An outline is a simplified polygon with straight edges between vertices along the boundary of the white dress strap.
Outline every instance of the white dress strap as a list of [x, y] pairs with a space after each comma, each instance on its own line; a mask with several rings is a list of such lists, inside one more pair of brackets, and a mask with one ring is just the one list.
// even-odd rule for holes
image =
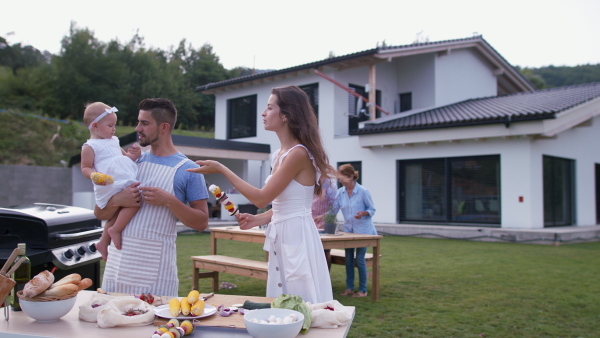
[[[302, 147], [306, 150], [311, 161], [316, 171], [315, 184], [319, 185], [319, 181], [321, 176], [321, 173], [319, 169], [316, 164], [314, 157], [307, 147], [301, 144], [297, 144], [288, 150], [282, 155], [279, 158], [279, 163], [278, 167], [280, 166], [284, 158], [288, 155], [291, 150], [297, 147]], [[278, 154], [280, 150], [278, 150], [274, 153], [278, 158]]]

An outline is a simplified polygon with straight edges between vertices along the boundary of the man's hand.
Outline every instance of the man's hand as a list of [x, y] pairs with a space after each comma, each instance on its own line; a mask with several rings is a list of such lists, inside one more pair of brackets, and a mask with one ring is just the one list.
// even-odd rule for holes
[[140, 207], [141, 203], [140, 202], [141, 198], [140, 197], [140, 192], [138, 186], [141, 184], [138, 182], [136, 182], [127, 187], [112, 197], [109, 202], [109, 206], [126, 207]]
[[141, 183], [137, 182], [127, 187], [118, 193], [112, 196], [109, 201], [105, 208], [101, 209], [96, 205], [94, 211], [95, 216], [100, 220], [108, 220], [112, 218], [119, 209], [121, 207], [140, 207], [140, 193], [138, 187]]
[[154, 187], [139, 187], [140, 191], [142, 192], [142, 196], [144, 203], [157, 206], [168, 206], [169, 204], [175, 196], [169, 193], [162, 188]]

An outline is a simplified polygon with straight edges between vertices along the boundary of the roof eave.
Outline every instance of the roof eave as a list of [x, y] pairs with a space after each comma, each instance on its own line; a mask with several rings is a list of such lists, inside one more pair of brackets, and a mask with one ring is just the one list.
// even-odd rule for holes
[[453, 123], [443, 123], [437, 124], [421, 125], [414, 127], [403, 127], [369, 130], [369, 128], [358, 129], [350, 132], [350, 135], [355, 136], [378, 134], [403, 132], [410, 131], [426, 130], [448, 128], [471, 127], [494, 124], [503, 124], [507, 129], [514, 123], [536, 121], [551, 119], [556, 119], [556, 112], [549, 112], [549, 113], [530, 115], [516, 118], [513, 116], [510, 118], [499, 118], [487, 120], [476, 120]]
[[232, 87], [240, 87], [253, 84], [257, 82], [262, 83], [276, 78], [277, 77], [287, 75], [291, 73], [303, 73], [308, 74], [313, 69], [325, 66], [330, 66], [334, 67], [338, 64], [342, 64], [350, 60], [369, 56], [376, 55], [378, 48], [368, 50], [338, 57], [329, 58], [327, 59], [305, 64], [278, 70], [265, 72], [261, 73], [208, 84], [196, 87], [194, 91], [203, 93], [204, 94], [214, 94], [219, 91], [223, 91]]

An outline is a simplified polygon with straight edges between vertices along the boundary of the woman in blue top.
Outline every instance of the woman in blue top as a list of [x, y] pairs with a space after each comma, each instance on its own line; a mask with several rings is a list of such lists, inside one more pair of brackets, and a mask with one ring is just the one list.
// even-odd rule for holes
[[[372, 217], [375, 213], [375, 209], [372, 198], [368, 190], [356, 182], [358, 178], [358, 172], [349, 164], [344, 164], [338, 168], [338, 178], [343, 186], [337, 190], [336, 201], [333, 210], [334, 214], [341, 210], [344, 218], [344, 232], [374, 235], [378, 235], [372, 221]], [[362, 297], [367, 296], [367, 271], [365, 257], [367, 247], [362, 248], [353, 248], [345, 249], [346, 277], [347, 289], [339, 295], [345, 296]], [[355, 260], [358, 268], [359, 276], [359, 287], [358, 292], [354, 293], [354, 270]]]

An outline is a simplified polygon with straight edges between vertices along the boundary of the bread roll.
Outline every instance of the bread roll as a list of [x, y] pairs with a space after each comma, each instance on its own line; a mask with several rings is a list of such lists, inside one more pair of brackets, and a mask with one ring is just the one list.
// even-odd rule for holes
[[84, 278], [77, 284], [79, 292], [86, 289], [91, 286], [93, 282], [92, 281], [90, 278]]
[[39, 296], [44, 297], [56, 297], [65, 296], [75, 292], [79, 292], [79, 288], [76, 284], [68, 283], [70, 284], [66, 284], [55, 287], [51, 289], [49, 289], [41, 293]]
[[28, 282], [24, 287], [23, 291], [23, 295], [30, 298], [36, 296], [44, 291], [50, 287], [54, 281], [54, 275], [46, 270], [41, 272]]
[[56, 287], [68, 284], [76, 284], [80, 282], [82, 278], [79, 274], [75, 273], [74, 273], [64, 277], [50, 286], [49, 290], [50, 289], [56, 288]]

